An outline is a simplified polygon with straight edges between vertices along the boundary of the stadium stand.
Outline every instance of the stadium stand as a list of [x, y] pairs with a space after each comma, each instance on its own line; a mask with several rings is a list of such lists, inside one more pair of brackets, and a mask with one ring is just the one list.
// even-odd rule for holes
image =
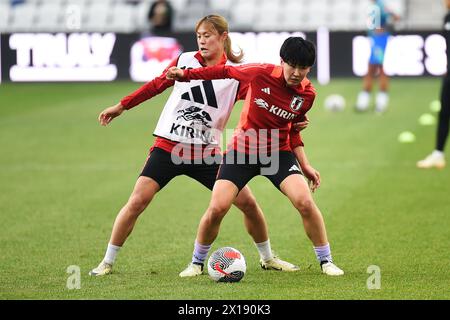
[[63, 21], [64, 21], [63, 17], [61, 16], [62, 12], [61, 3], [57, 2], [48, 1], [37, 7], [35, 12], [36, 14], [35, 20], [33, 28], [34, 30], [44, 32], [50, 32], [54, 30], [60, 30], [64, 29]]
[[[190, 31], [197, 20], [205, 14], [217, 13], [224, 16], [228, 19], [233, 30], [250, 31], [312, 31], [323, 25], [333, 31], [346, 30], [364, 30], [366, 23], [365, 13], [370, 0], [228, 0], [170, 0], [175, 12], [174, 31]], [[127, 33], [136, 32], [145, 32], [149, 30], [147, 15], [152, 0], [63, 0], [26, 0], [22, 3], [12, 6], [10, 0], [0, 0], [0, 33], [36, 31], [53, 32], [75, 31], [67, 26], [67, 21], [74, 13], [79, 12], [80, 18], [79, 31], [96, 31], [103, 32], [110, 31]], [[443, 16], [445, 11], [441, 0], [386, 0], [403, 18], [397, 27], [412, 29], [440, 29]]]
[[283, 28], [281, 24], [283, 8], [278, 5], [280, 4], [276, 1], [264, 0], [266, 1], [259, 1], [254, 8], [255, 14], [254, 18], [253, 29], [257, 31], [278, 31]]
[[0, 33], [2, 30], [6, 30], [8, 27], [10, 12], [10, 5], [7, 3], [0, 2]]
[[237, 30], [241, 29], [246, 30], [251, 30], [253, 26], [253, 22], [255, 10], [254, 9], [256, 5], [256, 1], [252, 0], [244, 1], [235, 3], [233, 2], [229, 9], [230, 11], [230, 19], [233, 23], [233, 29]]

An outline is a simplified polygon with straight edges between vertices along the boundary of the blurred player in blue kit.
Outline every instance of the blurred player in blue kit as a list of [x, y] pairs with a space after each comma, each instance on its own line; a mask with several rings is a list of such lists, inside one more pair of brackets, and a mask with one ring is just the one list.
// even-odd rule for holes
[[394, 13], [386, 7], [384, 0], [373, 0], [373, 5], [369, 8], [368, 27], [368, 34], [371, 44], [371, 52], [369, 60], [368, 71], [363, 80], [363, 89], [359, 94], [357, 98], [356, 107], [356, 111], [366, 111], [369, 107], [374, 77], [379, 76], [379, 91], [376, 97], [375, 110], [378, 114], [384, 112], [388, 106], [389, 98], [388, 91], [389, 83], [389, 79], [384, 70], [383, 65], [387, 43], [390, 35], [389, 26], [390, 23], [399, 19], [399, 16]]

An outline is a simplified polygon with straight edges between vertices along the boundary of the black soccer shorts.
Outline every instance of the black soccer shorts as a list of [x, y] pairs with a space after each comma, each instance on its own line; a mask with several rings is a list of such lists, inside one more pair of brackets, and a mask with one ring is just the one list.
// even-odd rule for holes
[[192, 163], [186, 163], [176, 164], [181, 162], [181, 159], [176, 163], [172, 160], [171, 153], [159, 148], [154, 147], [151, 152], [141, 173], [140, 176], [145, 176], [154, 180], [159, 184], [160, 190], [163, 189], [166, 184], [175, 177], [181, 175], [185, 175], [190, 177], [199, 182], [212, 191], [220, 164], [221, 157], [217, 156], [217, 160], [211, 157], [206, 159], [200, 163], [195, 163], [194, 160], [191, 160]]
[[[225, 154], [217, 176], [217, 180], [229, 180], [237, 186], [239, 191], [254, 177], [260, 175], [264, 176], [270, 180], [275, 186], [276, 188], [280, 189], [280, 185], [284, 180], [287, 177], [293, 174], [302, 174], [300, 167], [293, 153], [289, 151], [280, 151], [277, 153], [278, 157], [274, 155], [270, 157], [257, 158], [237, 152], [233, 150], [231, 150]], [[268, 163], [267, 159], [271, 159], [272, 160]]]

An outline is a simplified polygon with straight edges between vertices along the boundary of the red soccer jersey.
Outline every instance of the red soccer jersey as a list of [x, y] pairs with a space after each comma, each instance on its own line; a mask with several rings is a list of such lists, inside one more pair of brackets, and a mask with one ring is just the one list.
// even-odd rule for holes
[[226, 78], [234, 78], [249, 87], [246, 97], [239, 124], [229, 147], [238, 151], [252, 154], [272, 150], [289, 151], [298, 146], [303, 146], [300, 134], [292, 128], [292, 123], [299, 122], [306, 113], [312, 107], [316, 92], [310, 81], [306, 78], [296, 87], [288, 87], [284, 78], [282, 67], [269, 64], [247, 64], [239, 66], [218, 66], [187, 70], [183, 71], [185, 80], [201, 79], [208, 80]]

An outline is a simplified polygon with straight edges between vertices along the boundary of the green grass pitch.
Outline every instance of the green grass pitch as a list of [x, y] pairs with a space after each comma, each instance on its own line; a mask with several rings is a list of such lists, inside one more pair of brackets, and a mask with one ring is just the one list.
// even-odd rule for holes
[[[224, 219], [219, 237], [212, 247], [233, 246], [244, 254], [248, 265], [247, 274], [239, 284], [216, 284], [206, 275], [190, 279], [180, 279], [177, 274], [189, 263], [198, 222], [208, 203], [210, 193], [196, 182], [185, 177], [176, 178], [158, 195], [139, 219], [135, 229], [118, 256], [113, 275], [101, 278], [91, 278], [87, 274], [103, 257], [115, 216], [130, 194], [153, 141], [152, 132], [169, 92], [143, 104], [112, 122], [109, 127], [101, 127], [96, 120], [99, 112], [139, 86], [128, 82], [105, 84], [0, 84], [0, 91], [0, 260], [0, 299], [366, 299], [450, 299], [450, 280], [448, 250], [450, 243], [450, 169], [421, 171], [414, 164], [434, 148], [435, 126], [420, 126], [418, 116], [431, 111], [428, 104], [439, 96], [440, 79], [392, 79], [390, 109], [381, 117], [371, 112], [356, 114], [352, 107], [360, 87], [360, 79], [339, 79], [326, 86], [317, 86], [318, 94], [314, 108], [309, 113], [311, 125], [303, 134], [309, 159], [322, 175], [322, 185], [314, 197], [324, 216], [335, 262], [347, 272], [344, 277], [330, 278], [321, 274], [310, 243], [304, 232], [299, 215], [285, 198], [265, 178], [257, 177], [249, 183], [267, 217], [273, 249], [283, 258], [299, 265], [302, 270], [297, 273], [268, 272], [260, 269], [256, 248], [244, 228], [242, 216], [235, 208]], [[340, 93], [347, 99], [347, 108], [341, 113], [327, 113], [322, 106], [324, 98], [331, 93]], [[80, 289], [70, 290], [66, 285], [71, 274], [65, 271], [74, 264], [81, 270]], [[369, 266], [378, 266], [381, 273], [381, 288], [369, 290], [367, 283], [372, 274], [367, 272]], [[414, 143], [402, 144], [396, 140], [402, 131], [411, 131], [418, 137]], [[236, 125], [241, 105], [237, 104], [227, 127], [232, 128]]]

